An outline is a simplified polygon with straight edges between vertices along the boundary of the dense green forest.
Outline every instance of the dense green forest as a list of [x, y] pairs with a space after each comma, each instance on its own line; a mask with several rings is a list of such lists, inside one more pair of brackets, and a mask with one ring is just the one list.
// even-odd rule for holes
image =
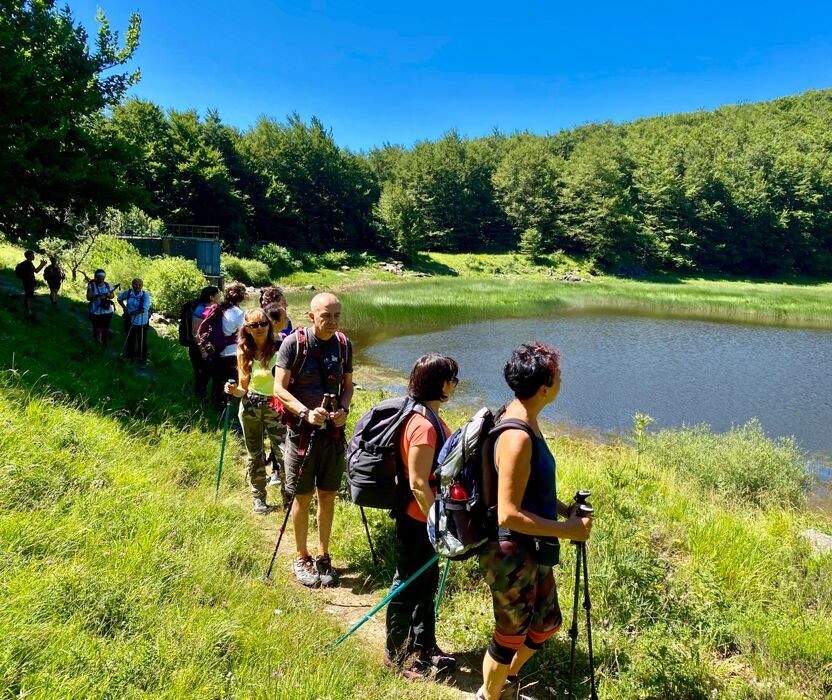
[[557, 250], [586, 256], [600, 267], [615, 272], [657, 270], [766, 275], [832, 275], [832, 89], [759, 103], [615, 124], [591, 124], [549, 135], [496, 133], [471, 140], [452, 130], [438, 141], [422, 141], [409, 148], [388, 144], [361, 154], [339, 147], [331, 131], [316, 118], [306, 122], [294, 114], [282, 122], [264, 117], [246, 131], [224, 124], [217, 112], [176, 111], [125, 95], [139, 75], [120, 71], [138, 49], [140, 19], [134, 14], [123, 43], [101, 14], [95, 46], [68, 10], [56, 11], [50, 1], [4, 2], [0, 32], [0, 228], [15, 241], [76, 234], [78, 222], [101, 216], [106, 207], [136, 207], [165, 222], [219, 225], [228, 251], [256, 255], [258, 246], [273, 243], [316, 250], [374, 248], [408, 256], [420, 250], [453, 252], [521, 247], [528, 254]]

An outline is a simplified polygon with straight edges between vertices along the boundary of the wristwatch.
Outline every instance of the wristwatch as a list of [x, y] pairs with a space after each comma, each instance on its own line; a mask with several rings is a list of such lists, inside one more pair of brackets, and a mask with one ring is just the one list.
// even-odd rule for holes
[[303, 408], [298, 414], [299, 418], [301, 422], [305, 422], [309, 413], [309, 409], [307, 408]]

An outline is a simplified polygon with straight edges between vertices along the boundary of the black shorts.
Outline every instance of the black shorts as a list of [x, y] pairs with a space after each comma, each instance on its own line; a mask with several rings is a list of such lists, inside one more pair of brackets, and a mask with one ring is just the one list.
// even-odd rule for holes
[[30, 283], [24, 282], [23, 284], [24, 298], [29, 299], [35, 297], [35, 283]]

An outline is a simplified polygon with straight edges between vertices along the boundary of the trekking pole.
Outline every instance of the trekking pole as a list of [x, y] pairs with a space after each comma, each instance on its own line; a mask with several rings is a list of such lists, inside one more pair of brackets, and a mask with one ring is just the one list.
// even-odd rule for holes
[[567, 696], [569, 700], [573, 700], [573, 684], [575, 665], [575, 654], [578, 631], [577, 621], [580, 586], [581, 558], [582, 550], [576, 546], [576, 560], [574, 590], [572, 621], [569, 631], [569, 635], [571, 639], [570, 660], [570, 666], [568, 692]]
[[[215, 501], [217, 500], [221, 477], [228, 430], [231, 411], [230, 409], [231, 401], [231, 397], [229, 394], [226, 400], [224, 424], [221, 442], [221, 449], [217, 469], [217, 474], [215, 492]], [[236, 380], [230, 379], [227, 382], [233, 386], [236, 385]]]
[[435, 606], [435, 615], [438, 615], [438, 613], [446, 582], [449, 568], [450, 564], [450, 559], [446, 559], [446, 562], [443, 571], [439, 587], [436, 601]]
[[[263, 578], [263, 582], [269, 582], [278, 551], [292, 510], [295, 496], [293, 491], [286, 506], [286, 511], [284, 517], [273, 552], [267, 572]], [[300, 480], [309, 457], [316, 437], [323, 426], [319, 426], [313, 433], [307, 446], [306, 451], [299, 468], [296, 483]], [[321, 407], [326, 407], [329, 400], [328, 395], [324, 395]]]
[[[587, 623], [590, 665], [591, 673], [591, 700], [597, 700], [597, 695], [595, 691], [594, 672], [594, 666], [592, 654], [590, 620], [590, 608], [586, 561], [586, 548], [584, 542], [573, 542], [576, 547], [576, 561], [572, 623], [568, 633], [571, 639], [570, 660], [570, 669], [568, 689], [568, 700], [574, 700], [573, 688], [575, 664], [575, 653], [578, 634], [578, 606], [580, 594], [580, 579], [582, 569], [584, 577], [584, 602], [583, 606], [587, 613]], [[577, 506], [577, 514], [583, 517], [591, 517], [593, 513], [593, 507], [585, 501], [592, 493], [588, 491], [581, 490], [576, 492], [574, 502]]]
[[375, 550], [373, 545], [365, 512], [362, 506], [360, 506], [360, 511], [366, 534], [374, 565], [378, 567], [378, 562]]
[[122, 357], [126, 355], [126, 349], [130, 339], [134, 326], [131, 321], [127, 334], [125, 338], [119, 357]]
[[437, 554], [421, 567], [408, 579], [394, 589], [380, 602], [373, 608], [346, 633], [330, 646], [333, 648], [337, 646], [349, 637], [377, 612], [381, 609], [415, 580], [420, 575], [438, 560], [440, 554]]
[[590, 700], [597, 700], [597, 695], [595, 683], [595, 675], [592, 640], [591, 625], [591, 604], [589, 595], [588, 574], [586, 544], [582, 542], [578, 545], [582, 552], [584, 591], [584, 597], [583, 606], [586, 611], [586, 618], [588, 649], [588, 654], [590, 670]]

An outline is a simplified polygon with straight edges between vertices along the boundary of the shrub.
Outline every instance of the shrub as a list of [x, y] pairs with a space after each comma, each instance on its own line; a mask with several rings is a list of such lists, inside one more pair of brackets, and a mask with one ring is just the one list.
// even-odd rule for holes
[[542, 235], [537, 228], [533, 227], [525, 230], [521, 235], [519, 243], [519, 249], [522, 255], [527, 258], [530, 262], [535, 263], [542, 254], [543, 250], [543, 240]]
[[104, 224], [108, 232], [113, 235], [126, 236], [141, 236], [146, 237], [163, 236], [165, 232], [165, 226], [162, 220], [151, 217], [138, 207], [132, 205], [125, 212], [112, 208], [106, 210]]
[[97, 236], [82, 268], [88, 275], [92, 275], [95, 269], [102, 268], [106, 270], [108, 281], [113, 284], [120, 284], [123, 290], [128, 288], [133, 278], [144, 276], [143, 269], [147, 261], [132, 244], [107, 234]]
[[265, 263], [259, 260], [242, 258], [230, 255], [222, 255], [222, 264], [224, 271], [224, 276], [231, 280], [238, 281], [250, 286], [266, 286], [271, 284], [271, 276], [269, 268]]
[[162, 257], [146, 260], [143, 278], [145, 285], [151, 296], [152, 306], [155, 311], [167, 317], [177, 318], [184, 303], [195, 298], [206, 283], [205, 278], [194, 261], [176, 257]]
[[802, 501], [810, 482], [807, 466], [794, 438], [768, 438], [759, 420], [754, 419], [723, 434], [712, 434], [708, 425], [699, 425], [678, 430], [669, 430], [639, 437], [639, 447], [643, 454], [662, 467], [675, 469], [690, 475], [706, 487], [714, 489], [732, 499], [740, 499], [760, 505], [773, 500], [797, 505]]
[[290, 249], [273, 243], [269, 243], [254, 249], [254, 257], [259, 261], [267, 265], [272, 275], [277, 277], [291, 272], [303, 263], [295, 257]]
[[337, 269], [344, 265], [348, 265], [350, 261], [350, 257], [348, 253], [344, 251], [336, 251], [333, 250], [323, 253], [318, 256], [320, 266], [329, 269]]
[[141, 255], [137, 249], [129, 243], [109, 234], [102, 234], [97, 237], [92, 245], [87, 259], [91, 274], [94, 269], [110, 267], [116, 261], [123, 259], [137, 262], [141, 260]]

